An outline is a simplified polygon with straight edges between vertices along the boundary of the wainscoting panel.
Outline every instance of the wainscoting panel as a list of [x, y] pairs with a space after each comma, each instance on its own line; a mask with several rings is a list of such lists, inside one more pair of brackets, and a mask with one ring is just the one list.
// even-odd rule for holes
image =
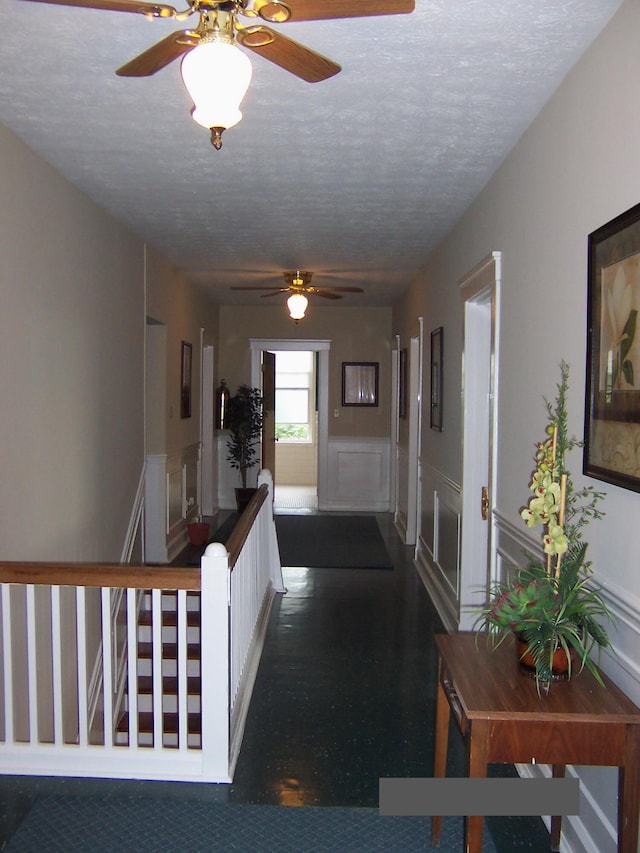
[[338, 438], [329, 440], [328, 451], [328, 488], [327, 503], [321, 508], [329, 510], [383, 512], [390, 511], [390, 481], [390, 451], [388, 438]]
[[424, 469], [421, 521], [416, 559], [416, 565], [421, 576], [447, 629], [456, 630], [458, 623], [460, 602], [461, 486], [434, 467]]
[[150, 563], [168, 563], [179, 553], [187, 542], [186, 523], [200, 513], [198, 502], [200, 491], [200, 459], [201, 447], [199, 443], [184, 448], [180, 453], [169, 456], [165, 454], [154, 454], [147, 456], [145, 474], [145, 560]]

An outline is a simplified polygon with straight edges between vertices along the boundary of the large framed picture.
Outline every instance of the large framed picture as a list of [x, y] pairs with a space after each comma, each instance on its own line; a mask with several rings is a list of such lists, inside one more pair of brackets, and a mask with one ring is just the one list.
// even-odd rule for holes
[[442, 411], [443, 357], [443, 327], [439, 327], [431, 333], [431, 367], [430, 390], [430, 427], [437, 431], [442, 431], [443, 426]]
[[635, 491], [640, 491], [640, 353], [640, 340], [637, 331], [638, 311], [640, 307], [640, 203], [594, 231], [588, 238], [587, 386], [586, 390], [583, 474]]
[[191, 418], [192, 378], [192, 346], [190, 343], [183, 341], [181, 353], [181, 387], [180, 408], [181, 418]]

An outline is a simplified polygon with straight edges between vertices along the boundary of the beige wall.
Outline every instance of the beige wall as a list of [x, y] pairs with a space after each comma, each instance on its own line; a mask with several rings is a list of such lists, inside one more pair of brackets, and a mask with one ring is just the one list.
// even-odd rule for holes
[[[74, 188], [9, 132], [0, 126], [0, 194], [2, 294], [0, 317], [0, 384], [4, 397], [0, 427], [4, 466], [0, 482], [0, 540], [3, 559], [119, 561], [144, 464], [145, 346], [145, 315], [150, 316], [165, 329], [166, 349], [164, 380], [165, 420], [155, 432], [156, 451], [173, 452], [200, 440], [200, 342], [217, 345], [218, 308], [164, 260]], [[180, 344], [183, 339], [193, 343], [193, 417], [184, 421], [179, 418]]]
[[[165, 452], [170, 454], [200, 441], [201, 379], [200, 342], [217, 347], [218, 307], [202, 290], [189, 282], [183, 275], [178, 273], [157, 253], [148, 251], [146, 312], [147, 320], [161, 325], [165, 348], [164, 357], [164, 369], [156, 372], [164, 405], [164, 419], [159, 423], [149, 423], [149, 453]], [[192, 418], [182, 419], [180, 414], [181, 349], [183, 341], [191, 343], [193, 359], [192, 368]]]
[[0, 540], [3, 559], [119, 560], [143, 464], [143, 414], [144, 244], [78, 192], [6, 129], [0, 127], [0, 267], [2, 271], [2, 308], [0, 312], [0, 386], [3, 396], [0, 436], [3, 449], [0, 485]]
[[[279, 306], [220, 306], [220, 378], [226, 378], [232, 394], [240, 383], [249, 383], [251, 379], [251, 360], [249, 342], [250, 338], [330, 340], [329, 413], [329, 436], [388, 436], [390, 431], [391, 406], [390, 397], [391, 308], [323, 307], [311, 302], [306, 318], [296, 325], [289, 317], [283, 300]], [[343, 361], [380, 362], [379, 406], [374, 408], [348, 408], [341, 405], [341, 373]], [[339, 411], [338, 418], [333, 416], [335, 408]]]

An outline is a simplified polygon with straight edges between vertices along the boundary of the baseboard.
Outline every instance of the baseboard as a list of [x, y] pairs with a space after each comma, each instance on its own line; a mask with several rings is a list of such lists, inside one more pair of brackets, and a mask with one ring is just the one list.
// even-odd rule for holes
[[[614, 853], [617, 849], [617, 829], [612, 825], [587, 787], [581, 783], [580, 788], [580, 815], [563, 817], [560, 850], [564, 853]], [[521, 778], [551, 778], [551, 768], [547, 765], [538, 765], [516, 764], [516, 768]], [[580, 778], [574, 767], [569, 765], [566, 769], [567, 778], [578, 779]], [[550, 816], [541, 816], [549, 832], [551, 821]]]

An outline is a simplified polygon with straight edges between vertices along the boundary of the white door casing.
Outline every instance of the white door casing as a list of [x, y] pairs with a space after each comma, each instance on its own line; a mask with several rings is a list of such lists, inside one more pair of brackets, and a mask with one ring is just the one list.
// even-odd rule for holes
[[328, 411], [329, 389], [329, 353], [331, 341], [325, 340], [273, 339], [250, 339], [251, 361], [251, 382], [253, 387], [261, 387], [261, 353], [266, 350], [271, 351], [311, 351], [319, 353], [318, 398], [318, 478], [317, 483], [318, 509], [326, 508], [328, 499]]
[[405, 544], [417, 546], [418, 542], [419, 521], [421, 512], [421, 496], [420, 492], [421, 478], [420, 466], [422, 407], [422, 364], [423, 342], [423, 317], [418, 317], [419, 329], [418, 335], [411, 337], [409, 359], [409, 386], [408, 401], [409, 435], [408, 439], [407, 516], [405, 539]]
[[[462, 373], [462, 408], [463, 418], [462, 441], [463, 468], [462, 479], [462, 513], [460, 567], [460, 630], [472, 629], [482, 600], [479, 592], [494, 580], [495, 564], [493, 549], [493, 515], [497, 438], [499, 330], [501, 267], [501, 252], [493, 252], [459, 282], [464, 314]], [[483, 487], [486, 491], [485, 519], [482, 513]]]

